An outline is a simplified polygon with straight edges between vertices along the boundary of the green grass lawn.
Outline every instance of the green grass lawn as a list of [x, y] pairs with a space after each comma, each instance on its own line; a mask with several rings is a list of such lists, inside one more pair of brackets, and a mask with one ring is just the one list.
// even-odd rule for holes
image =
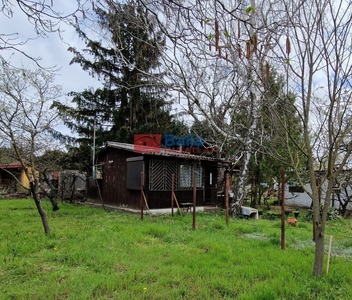
[[280, 220], [231, 219], [226, 226], [224, 213], [197, 213], [196, 230], [192, 230], [192, 213], [184, 216], [161, 216], [145, 217], [143, 221], [136, 215], [62, 203], [58, 212], [51, 212], [49, 203], [43, 202], [48, 214], [52, 235], [45, 236], [34, 203], [30, 200], [0, 200], [0, 299], [210, 299], [352, 299], [352, 221], [342, 220], [329, 223], [326, 235], [326, 245], [328, 245], [329, 235], [333, 236], [332, 255], [328, 274], [318, 278], [312, 277], [314, 254], [311, 224], [300, 220], [297, 227], [286, 226], [286, 248], [282, 251], [280, 245]]

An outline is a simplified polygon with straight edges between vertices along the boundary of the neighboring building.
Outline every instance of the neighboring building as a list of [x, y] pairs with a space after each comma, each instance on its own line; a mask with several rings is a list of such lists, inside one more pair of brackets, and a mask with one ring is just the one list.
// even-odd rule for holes
[[[307, 208], [311, 207], [312, 203], [312, 200], [308, 194], [304, 191], [302, 187], [296, 186], [298, 187], [293, 187], [286, 184], [285, 187], [285, 204], [287, 205], [300, 207]], [[340, 204], [337, 198], [336, 189], [339, 190], [337, 187], [332, 194], [331, 203], [331, 207], [338, 209], [340, 209]], [[349, 202], [347, 205], [347, 209], [352, 209], [352, 204], [350, 200], [350, 195], [352, 195], [352, 191], [351, 191], [350, 187], [347, 187], [346, 191], [348, 194], [348, 196], [343, 197], [349, 200]], [[324, 203], [326, 186], [327, 183], [323, 183], [321, 191], [321, 199], [322, 204]], [[310, 184], [306, 184], [305, 187], [309, 192], [311, 189]]]
[[14, 193], [18, 192], [19, 188], [21, 191], [21, 185], [25, 188], [29, 189], [29, 181], [26, 175], [24, 170], [19, 162], [11, 162], [13, 163], [5, 164], [1, 164], [0, 167], [0, 190], [7, 193]]
[[81, 171], [77, 170], [65, 170], [60, 172], [59, 176], [59, 180], [58, 189], [60, 196], [63, 199], [77, 200], [77, 199], [81, 200], [85, 197], [86, 189], [86, 176]]
[[[132, 144], [108, 142], [106, 147], [97, 155], [95, 178], [89, 181], [87, 193], [87, 200], [122, 207], [140, 209], [142, 196], [141, 190], [142, 182], [144, 195], [150, 209], [157, 208], [170, 208], [172, 190], [173, 188], [178, 203], [193, 202], [193, 174], [196, 174], [196, 196], [197, 206], [212, 205], [217, 204], [217, 180], [219, 165], [222, 161], [208, 156], [191, 154], [180, 151], [161, 148], [136, 147]], [[172, 177], [174, 177], [174, 184], [172, 188]]]
[[[287, 205], [308, 208], [312, 205], [312, 200], [306, 192], [304, 192], [303, 188], [298, 186], [293, 187], [288, 184], [285, 184], [285, 204]], [[310, 191], [310, 185], [308, 184], [306, 186]]]
[[[66, 170], [62, 171], [56, 170], [46, 171], [45, 177], [47, 181], [43, 180], [41, 188], [47, 192], [49, 192], [54, 189], [54, 192], [63, 199], [71, 199], [69, 200], [81, 199], [84, 197], [86, 189], [86, 176], [77, 170]], [[24, 189], [30, 189], [29, 181], [24, 170], [19, 162], [15, 162], [7, 164], [0, 164], [0, 192], [7, 194], [12, 194], [24, 192]]]

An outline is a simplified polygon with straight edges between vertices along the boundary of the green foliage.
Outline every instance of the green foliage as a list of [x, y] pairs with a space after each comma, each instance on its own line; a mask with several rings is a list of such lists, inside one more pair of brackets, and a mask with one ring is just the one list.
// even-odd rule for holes
[[[269, 77], [265, 78], [264, 83], [263, 104], [261, 114], [261, 125], [259, 126], [261, 130], [258, 136], [258, 146], [256, 150], [256, 155], [252, 158], [250, 166], [250, 177], [251, 181], [248, 184], [254, 183], [253, 193], [255, 202], [251, 204], [257, 204], [265, 189], [259, 184], [266, 183], [272, 188], [274, 182], [280, 182], [280, 177], [281, 169], [287, 170], [286, 177], [289, 181], [295, 179], [293, 172], [288, 172], [291, 168], [293, 162], [291, 158], [296, 157], [295, 167], [304, 169], [305, 160], [297, 146], [302, 142], [302, 127], [294, 106], [295, 100], [295, 95], [284, 90], [285, 86], [284, 78], [278, 74], [274, 69], [270, 69]], [[292, 142], [288, 137], [292, 138], [296, 143]]]
[[12, 149], [11, 148], [3, 147], [1, 148], [0, 149], [0, 164], [6, 164], [14, 162], [16, 160]]
[[[302, 227], [288, 227], [286, 232], [287, 246], [285, 251], [280, 250], [280, 223], [276, 221], [245, 219], [230, 219], [226, 226], [224, 213], [214, 213], [198, 212], [196, 218], [196, 230], [192, 230], [192, 214], [169, 216], [153, 216], [140, 220], [138, 214], [130, 214], [62, 203], [60, 211], [48, 213], [54, 234], [42, 235], [41, 225], [32, 200], [1, 200], [2, 212], [0, 216], [0, 277], [0, 299], [159, 299], [347, 299], [343, 295], [350, 295], [352, 291], [350, 283], [352, 279], [348, 261], [352, 259], [352, 253], [348, 256], [335, 255], [334, 249], [339, 249], [339, 254], [350, 247], [345, 238], [340, 241], [337, 235], [334, 240], [330, 273], [318, 279], [313, 278], [311, 270], [314, 257], [314, 246], [310, 240], [311, 228], [308, 223]], [[345, 220], [339, 226], [343, 227], [347, 236], [352, 230], [352, 225]], [[338, 233], [338, 226], [331, 233]]]
[[114, 2], [105, 0], [96, 5], [93, 10], [94, 30], [99, 32], [106, 38], [99, 41], [95, 40], [81, 28], [77, 26], [77, 31], [86, 44], [86, 48], [82, 51], [74, 48], [68, 48], [74, 56], [71, 63], [76, 63], [93, 76], [97, 76], [103, 85], [97, 89], [89, 88], [79, 92], [71, 92], [73, 107], [55, 102], [55, 107], [60, 111], [66, 125], [80, 136], [77, 140], [80, 146], [83, 159], [91, 157], [89, 150], [93, 140], [93, 131], [95, 130], [95, 142], [97, 147], [105, 146], [106, 141], [113, 141], [133, 143], [133, 135], [137, 133], [149, 133], [162, 134], [167, 133], [173, 120], [170, 111], [170, 104], [167, 100], [168, 96], [162, 72], [158, 72], [160, 64], [159, 59], [165, 44], [165, 39], [161, 32], [157, 30], [155, 18], [147, 13], [140, 1]]
[[254, 13], [255, 12], [255, 8], [251, 6], [247, 7], [245, 11], [248, 16], [252, 11]]
[[[333, 207], [328, 208], [327, 219], [329, 221], [335, 221], [340, 219], [340, 214], [339, 216], [338, 210]], [[307, 212], [305, 216], [305, 219], [308, 221], [312, 221], [313, 219], [313, 210], [311, 207]], [[320, 213], [322, 216], [323, 210], [323, 205], [321, 205], [320, 208]]]

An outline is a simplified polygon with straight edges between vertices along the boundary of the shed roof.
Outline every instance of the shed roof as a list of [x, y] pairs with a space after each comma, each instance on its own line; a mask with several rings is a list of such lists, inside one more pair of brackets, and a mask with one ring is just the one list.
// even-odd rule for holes
[[20, 162], [16, 161], [14, 162], [13, 162], [5, 164], [0, 164], [0, 168], [3, 169], [9, 169], [20, 168], [22, 167]]
[[216, 158], [203, 155], [197, 155], [193, 154], [180, 150], [174, 150], [166, 148], [159, 148], [147, 146], [143, 146], [131, 144], [117, 142], [113, 142], [109, 141], [106, 146], [102, 151], [103, 151], [107, 148], [113, 148], [120, 149], [144, 155], [162, 156], [167, 157], [171, 157], [188, 159], [219, 162], [224, 162], [225, 160], [220, 158]]

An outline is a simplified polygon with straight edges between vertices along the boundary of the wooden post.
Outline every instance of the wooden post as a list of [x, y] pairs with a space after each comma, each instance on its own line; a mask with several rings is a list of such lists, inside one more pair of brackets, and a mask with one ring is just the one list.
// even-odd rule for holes
[[281, 249], [285, 249], [285, 172], [283, 168], [281, 171]]
[[182, 210], [179, 205], [178, 202], [176, 195], [173, 193], [173, 198], [176, 203], [176, 204], [178, 208], [178, 210], [181, 216], [183, 216]]
[[328, 274], [329, 270], [330, 259], [331, 253], [332, 239], [332, 235], [330, 235], [330, 237], [328, 251], [327, 265], [326, 274]]
[[146, 209], [147, 209], [150, 216], [151, 218], [151, 213], [149, 207], [146, 196], [143, 190], [142, 191], [142, 195], [145, 203]]
[[224, 194], [225, 199], [226, 215], [226, 223], [228, 226], [229, 212], [229, 174], [230, 173], [226, 172], [225, 177], [225, 196]]
[[193, 230], [195, 230], [196, 220], [196, 187], [197, 189], [196, 184], [196, 173], [194, 173], [193, 176], [193, 221], [192, 226]]
[[171, 183], [171, 213], [173, 217], [174, 215], [174, 174], [172, 174]]
[[140, 217], [142, 221], [143, 219], [143, 214], [144, 216], [143, 209], [144, 205], [143, 192], [144, 185], [143, 176], [143, 172], [141, 172], [141, 184], [140, 189], [141, 187], [140, 204]]

